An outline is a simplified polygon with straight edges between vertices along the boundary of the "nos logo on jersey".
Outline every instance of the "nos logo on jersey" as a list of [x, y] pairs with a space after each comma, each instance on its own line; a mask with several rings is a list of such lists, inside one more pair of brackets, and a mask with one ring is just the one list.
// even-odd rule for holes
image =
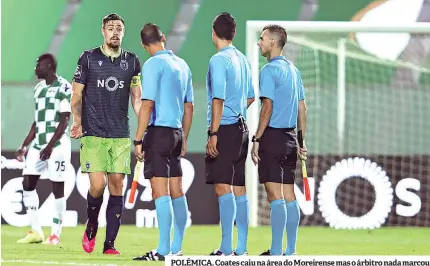
[[100, 88], [105, 88], [109, 91], [114, 91], [120, 88], [120, 89], [124, 87], [124, 81], [120, 80], [122, 81], [119, 80], [115, 77], [109, 77], [104, 80], [97, 79], [97, 87]]

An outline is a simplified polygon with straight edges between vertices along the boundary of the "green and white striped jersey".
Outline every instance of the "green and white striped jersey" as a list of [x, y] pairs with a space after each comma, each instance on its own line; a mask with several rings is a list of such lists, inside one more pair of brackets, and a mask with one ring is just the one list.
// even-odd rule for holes
[[[60, 113], [65, 112], [71, 112], [71, 104], [70, 104], [72, 92], [72, 86], [67, 80], [59, 76], [51, 85], [47, 85], [45, 80], [38, 83], [34, 89], [35, 114], [36, 136], [34, 143], [34, 147], [37, 149], [41, 149], [48, 144], [53, 136], [60, 121]], [[61, 144], [61, 139], [53, 146], [55, 147]], [[63, 137], [67, 137], [68, 128], [67, 128]]]

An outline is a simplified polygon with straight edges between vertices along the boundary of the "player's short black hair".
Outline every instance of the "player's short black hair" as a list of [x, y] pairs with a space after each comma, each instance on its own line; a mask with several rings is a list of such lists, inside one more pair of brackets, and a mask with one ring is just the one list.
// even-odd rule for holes
[[217, 16], [216, 17], [213, 22], [213, 26], [212, 27], [217, 37], [224, 40], [233, 40], [236, 34], [236, 22], [233, 16], [227, 12], [223, 12]]
[[45, 61], [48, 61], [51, 65], [53, 70], [56, 71], [57, 67], [57, 61], [54, 55], [53, 55], [49, 53], [46, 53], [39, 56], [38, 60], [39, 62], [47, 60]]
[[103, 27], [105, 26], [107, 22], [111, 21], [120, 20], [124, 26], [125, 24], [124, 19], [119, 15], [116, 13], [112, 13], [108, 15], [107, 15], [102, 19], [102, 23]]
[[278, 42], [278, 46], [282, 49], [285, 45], [287, 41], [287, 35], [286, 30], [282, 27], [278, 25], [268, 25], [263, 28], [263, 31], [268, 30], [271, 34], [275, 34], [279, 39]]
[[159, 27], [155, 24], [151, 23], [148, 23], [144, 25], [140, 33], [141, 37], [141, 40], [144, 45], [149, 45], [155, 43], [161, 42], [163, 35], [163, 34]]

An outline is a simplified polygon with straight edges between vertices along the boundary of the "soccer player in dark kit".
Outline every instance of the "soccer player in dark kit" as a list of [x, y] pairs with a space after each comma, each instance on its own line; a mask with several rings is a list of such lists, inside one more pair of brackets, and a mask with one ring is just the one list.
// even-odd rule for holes
[[117, 255], [121, 253], [114, 248], [114, 242], [119, 230], [124, 202], [122, 193], [125, 174], [131, 174], [130, 163], [131, 147], [128, 112], [130, 95], [132, 99], [132, 104], [137, 116], [141, 105], [140, 66], [139, 59], [134, 53], [121, 49], [121, 42], [124, 35], [124, 21], [118, 14], [111, 14], [103, 18], [101, 31], [104, 38], [104, 44], [99, 47], [85, 51], [80, 56], [74, 76], [73, 85], [72, 108], [74, 120], [71, 130], [71, 137], [80, 138], [81, 144], [80, 157], [81, 171], [89, 174], [90, 182], [90, 187], [87, 197], [87, 224], [82, 241], [82, 248], [90, 254], [94, 249], [98, 225], [98, 218], [105, 188], [105, 179], [107, 174], [107, 182], [110, 195], [106, 213], [107, 225], [103, 253]]

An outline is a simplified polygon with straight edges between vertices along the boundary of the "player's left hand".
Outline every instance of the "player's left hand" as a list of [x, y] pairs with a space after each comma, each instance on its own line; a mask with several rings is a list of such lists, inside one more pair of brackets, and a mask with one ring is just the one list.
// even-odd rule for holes
[[134, 151], [136, 158], [139, 161], [144, 161], [144, 153], [141, 143], [140, 145], [136, 145]]
[[254, 142], [252, 148], [251, 153], [251, 157], [254, 163], [254, 165], [257, 165], [259, 163], [260, 159], [258, 152], [259, 150], [259, 144], [258, 142]]
[[44, 161], [50, 158], [50, 157], [52, 153], [53, 148], [49, 145], [47, 145], [40, 153], [40, 158], [43, 162]]
[[82, 125], [75, 122], [75, 123], [72, 124], [70, 131], [70, 137], [75, 138], [73, 139], [78, 139], [82, 137], [83, 136], [82, 129]]

